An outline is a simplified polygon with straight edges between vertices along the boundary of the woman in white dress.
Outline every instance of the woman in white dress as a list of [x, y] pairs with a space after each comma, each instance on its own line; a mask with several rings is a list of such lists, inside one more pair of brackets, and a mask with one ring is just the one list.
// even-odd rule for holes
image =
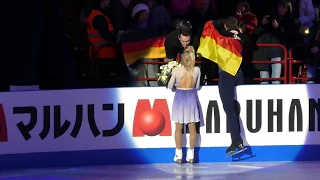
[[176, 150], [175, 154], [174, 161], [181, 163], [182, 157], [182, 150], [181, 146], [182, 134], [182, 129], [184, 124], [187, 124], [189, 129], [190, 135], [190, 146], [187, 153], [186, 161], [193, 164], [194, 158], [194, 148], [196, 141], [197, 134], [196, 129], [196, 123], [200, 121], [203, 117], [199, 100], [197, 92], [199, 90], [200, 82], [200, 74], [201, 76], [200, 68], [195, 66], [195, 49], [191, 46], [187, 46], [182, 54], [181, 67], [175, 67], [172, 71], [172, 75], [170, 79], [168, 84], [168, 88], [175, 91], [175, 95], [173, 103], [172, 116], [172, 120], [176, 123], [175, 132], [175, 136]]

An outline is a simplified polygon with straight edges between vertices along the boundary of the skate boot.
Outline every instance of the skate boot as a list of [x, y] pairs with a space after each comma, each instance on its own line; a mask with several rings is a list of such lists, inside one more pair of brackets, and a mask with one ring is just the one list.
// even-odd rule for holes
[[232, 144], [226, 151], [226, 156], [229, 157], [227, 156], [232, 156], [242, 152], [246, 150], [247, 148], [244, 147], [242, 142], [236, 144]]
[[176, 149], [174, 159], [174, 161], [180, 164], [182, 160], [182, 149]]
[[194, 161], [194, 148], [193, 150], [189, 149], [188, 148], [186, 159], [187, 162], [192, 164]]
[[226, 154], [227, 158], [228, 156], [232, 156], [235, 151], [236, 151], [237, 147], [233, 144], [231, 144], [231, 146], [226, 150]]

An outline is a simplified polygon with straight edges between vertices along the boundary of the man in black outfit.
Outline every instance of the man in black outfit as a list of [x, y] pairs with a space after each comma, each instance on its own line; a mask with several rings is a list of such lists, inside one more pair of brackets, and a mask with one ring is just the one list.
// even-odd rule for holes
[[[235, 87], [244, 83], [243, 73], [239, 67], [239, 69], [235, 76], [228, 73], [219, 68], [219, 83], [218, 85], [220, 96], [227, 119], [227, 122], [230, 128], [230, 131], [232, 142], [231, 146], [226, 150], [226, 155], [229, 156], [246, 150], [243, 145], [243, 141], [240, 134], [240, 129], [239, 118], [236, 111], [235, 106], [234, 96], [235, 92]], [[218, 30], [221, 35], [228, 37], [232, 37], [239, 40], [243, 43], [250, 41], [248, 37], [241, 32], [243, 32], [238, 26], [239, 23], [237, 19], [233, 17], [228, 17], [230, 18], [219, 20], [213, 21], [214, 27]]]
[[177, 60], [177, 57], [179, 53], [181, 55], [185, 47], [189, 45], [191, 41], [192, 33], [192, 27], [190, 22], [186, 21], [185, 21], [178, 24], [176, 29], [172, 30], [167, 36], [165, 42], [166, 57], [165, 61], [168, 61]]

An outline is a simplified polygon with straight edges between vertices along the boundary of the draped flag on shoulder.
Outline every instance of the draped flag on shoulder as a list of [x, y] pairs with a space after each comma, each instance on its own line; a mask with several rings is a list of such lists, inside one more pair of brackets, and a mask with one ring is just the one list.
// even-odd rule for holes
[[138, 29], [127, 32], [123, 34], [121, 38], [122, 48], [123, 55], [127, 65], [133, 64], [133, 63], [142, 58], [153, 59], [161, 58], [165, 58], [166, 56], [165, 47], [164, 47], [166, 36], [164, 33], [160, 33], [155, 30], [151, 28], [146, 28], [142, 29]]
[[235, 76], [240, 67], [242, 60], [241, 52], [242, 48], [242, 43], [237, 40], [233, 38], [229, 37], [222, 36], [214, 26], [212, 21], [210, 21], [205, 24], [200, 41], [200, 44], [197, 53], [201, 54], [201, 56], [206, 58], [212, 61], [217, 63], [220, 68], [224, 71], [234, 76]]

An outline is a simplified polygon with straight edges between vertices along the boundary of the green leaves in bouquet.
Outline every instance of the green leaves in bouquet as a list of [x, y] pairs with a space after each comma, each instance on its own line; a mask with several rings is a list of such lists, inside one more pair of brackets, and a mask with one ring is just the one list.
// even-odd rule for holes
[[158, 81], [159, 81], [161, 85], [165, 85], [165, 87], [168, 83], [171, 77], [171, 73], [170, 75], [166, 75], [159, 73], [155, 74], [158, 76]]
[[160, 68], [161, 72], [160, 73], [156, 73], [156, 74], [158, 77], [158, 81], [163, 85], [167, 85], [171, 77], [172, 70], [173, 68], [181, 66], [181, 64], [175, 61], [172, 61], [167, 64], [161, 66]]

